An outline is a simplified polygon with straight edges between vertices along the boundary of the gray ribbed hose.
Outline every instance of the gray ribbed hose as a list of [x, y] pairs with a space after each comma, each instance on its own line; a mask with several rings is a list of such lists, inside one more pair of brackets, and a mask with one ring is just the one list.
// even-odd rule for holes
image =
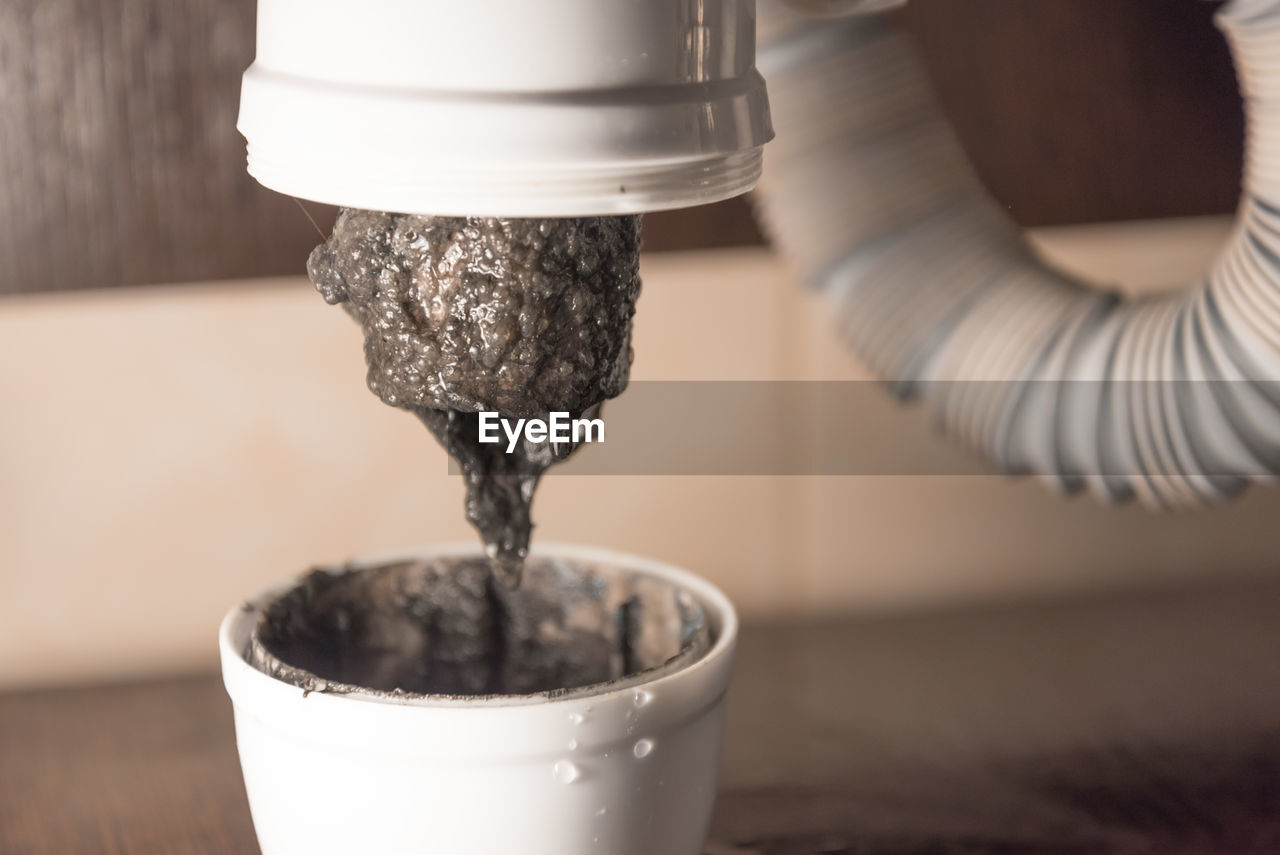
[[[1192, 506], [1233, 497], [1250, 482], [1275, 480], [1280, 465], [1280, 0], [1234, 0], [1221, 10], [1217, 21], [1231, 43], [1248, 113], [1246, 180], [1236, 230], [1205, 278], [1182, 293], [1128, 301], [1083, 285], [1042, 262], [979, 182], [936, 102], [908, 39], [876, 14], [820, 21], [766, 5], [761, 10], [759, 63], [769, 83], [776, 138], [769, 148], [757, 206], [769, 234], [805, 277], [829, 295], [842, 330], [858, 356], [901, 397], [920, 397], [935, 411], [944, 430], [985, 454], [1005, 472], [1036, 473], [1064, 492], [1086, 487], [1109, 502], [1137, 498], [1154, 507]], [[843, 7], [874, 10], [893, 5], [893, 0], [846, 1]]]

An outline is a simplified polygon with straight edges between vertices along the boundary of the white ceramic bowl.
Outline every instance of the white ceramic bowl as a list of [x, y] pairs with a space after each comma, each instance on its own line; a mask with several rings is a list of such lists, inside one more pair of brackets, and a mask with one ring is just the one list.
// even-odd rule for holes
[[[280, 588], [228, 613], [221, 626], [220, 643], [224, 681], [234, 707], [237, 742], [252, 814], [263, 855], [376, 853], [380, 855], [588, 855], [698, 855], [704, 843], [714, 798], [724, 705], [737, 633], [737, 618], [730, 602], [717, 588], [686, 571], [655, 561], [594, 548], [542, 544], [533, 554], [655, 576], [687, 591], [702, 605], [715, 639], [706, 655], [679, 670], [660, 672], [650, 680], [582, 688], [550, 699], [543, 696], [399, 699], [305, 692], [253, 668], [244, 658], [259, 606]], [[477, 553], [472, 546], [445, 546], [393, 557], [433, 558]], [[383, 563], [387, 555], [361, 563]]]

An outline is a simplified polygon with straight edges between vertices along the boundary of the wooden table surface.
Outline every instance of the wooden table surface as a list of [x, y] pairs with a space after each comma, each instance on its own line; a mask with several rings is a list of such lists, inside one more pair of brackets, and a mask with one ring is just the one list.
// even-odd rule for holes
[[[744, 631], [733, 689], [720, 796], [707, 854], [839, 853], [894, 855], [1122, 853], [1280, 854], [1280, 579], [1093, 600], [784, 626], [756, 626]], [[25, 855], [200, 853], [257, 853], [236, 757], [229, 703], [214, 675], [141, 684], [0, 694], [0, 854]]]

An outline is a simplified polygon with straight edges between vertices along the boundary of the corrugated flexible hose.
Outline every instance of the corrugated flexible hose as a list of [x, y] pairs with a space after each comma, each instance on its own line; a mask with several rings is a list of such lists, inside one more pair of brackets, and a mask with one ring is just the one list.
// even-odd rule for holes
[[[842, 331], [858, 356], [901, 398], [920, 398], [935, 412], [944, 430], [984, 454], [1004, 472], [1036, 474], [1064, 493], [1086, 488], [1105, 501], [1138, 500], [1161, 509], [1219, 502], [1280, 474], [1280, 0], [1231, 0], [1217, 18], [1231, 45], [1249, 118], [1245, 185], [1235, 230], [1209, 272], [1183, 292], [1130, 301], [1058, 272], [1036, 256], [1017, 227], [985, 191], [938, 106], [908, 38], [876, 13], [822, 20], [770, 5], [761, 8], [759, 63], [769, 83], [776, 138], [769, 148], [756, 206], [768, 234], [799, 271], [829, 298]], [[879, 12], [895, 0], [844, 0], [839, 12]]]

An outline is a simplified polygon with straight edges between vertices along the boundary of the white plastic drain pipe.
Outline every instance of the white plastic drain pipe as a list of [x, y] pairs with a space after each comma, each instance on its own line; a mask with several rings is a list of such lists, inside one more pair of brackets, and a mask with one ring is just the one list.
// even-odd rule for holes
[[902, 397], [923, 397], [947, 431], [985, 454], [1006, 472], [1037, 473], [1064, 492], [1087, 486], [1104, 500], [1121, 501], [1136, 496], [1152, 507], [1178, 507], [1219, 501], [1280, 473], [1280, 0], [1233, 0], [1221, 10], [1217, 22], [1231, 42], [1248, 112], [1247, 175], [1237, 228], [1209, 273], [1184, 293], [1128, 302], [1073, 280], [1042, 262], [980, 184], [939, 108], [907, 38], [875, 15], [800, 23], [795, 13], [762, 8], [760, 64], [769, 81], [778, 136], [771, 146], [757, 206], [771, 236], [810, 281], [826, 290], [854, 351]]
[[763, 80], [755, 69], [754, 0], [484, 0], [258, 0], [258, 55], [243, 80], [239, 128], [248, 140], [248, 171], [264, 185], [295, 197], [352, 207], [429, 215], [573, 216], [632, 213], [706, 203], [741, 194], [751, 188], [760, 174], [761, 147], [772, 135]]

